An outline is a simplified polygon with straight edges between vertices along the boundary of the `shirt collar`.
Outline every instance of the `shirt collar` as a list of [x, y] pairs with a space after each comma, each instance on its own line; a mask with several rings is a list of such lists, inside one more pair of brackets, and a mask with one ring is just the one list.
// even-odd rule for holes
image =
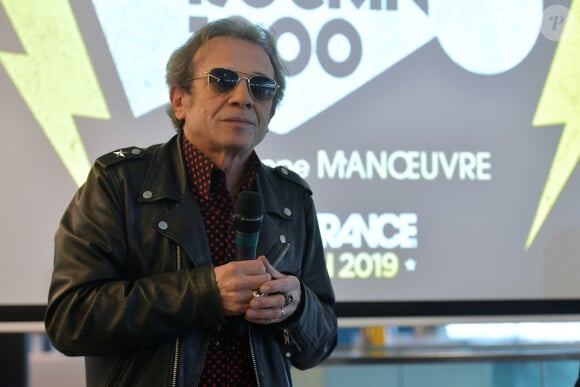
[[[203, 197], [209, 197], [211, 190], [211, 182], [220, 176], [223, 176], [223, 171], [216, 166], [210, 159], [183, 135], [183, 156], [185, 161], [188, 179], [195, 190]], [[257, 174], [261, 166], [261, 162], [255, 151], [252, 151], [247, 163], [243, 178], [241, 182], [240, 191], [250, 190], [254, 183]]]

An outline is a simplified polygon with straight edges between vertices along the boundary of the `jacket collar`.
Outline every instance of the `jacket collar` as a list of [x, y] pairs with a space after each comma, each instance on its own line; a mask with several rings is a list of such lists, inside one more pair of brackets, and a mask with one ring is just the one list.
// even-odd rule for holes
[[261, 193], [263, 204], [264, 212], [267, 213], [277, 214], [280, 218], [288, 218], [287, 214], [289, 213], [290, 204], [284, 191], [283, 186], [280, 181], [273, 169], [262, 164], [261, 168], [256, 179], [257, 191]]
[[183, 132], [179, 131], [177, 135], [173, 136], [169, 141], [159, 146], [157, 150], [153, 154], [151, 163], [145, 177], [142, 188], [142, 193], [149, 191], [151, 194], [148, 201], [153, 201], [163, 199], [171, 199], [177, 201], [182, 201], [185, 197], [189, 189], [187, 180], [185, 163], [182, 156], [182, 140]]
[[[154, 153], [142, 187], [142, 193], [147, 191], [151, 193], [147, 202], [164, 199], [172, 199], [181, 203], [191, 190], [188, 182], [185, 162], [183, 158], [182, 140], [183, 132], [179, 131], [177, 135], [173, 136], [167, 143], [161, 145]], [[261, 193], [263, 204], [264, 212], [275, 214], [282, 218], [291, 218], [290, 214], [292, 209], [279, 178], [273, 169], [262, 164], [256, 179], [256, 190]]]

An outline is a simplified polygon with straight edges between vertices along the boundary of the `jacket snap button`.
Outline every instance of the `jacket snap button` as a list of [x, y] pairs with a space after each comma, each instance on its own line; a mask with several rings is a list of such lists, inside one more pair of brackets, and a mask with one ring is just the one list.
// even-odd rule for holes
[[153, 195], [151, 191], [144, 191], [142, 195], [142, 196], [144, 199], [148, 199], [152, 198]]
[[286, 236], [282, 234], [280, 236], [280, 242], [282, 243], [286, 243]]
[[290, 216], [292, 213], [292, 211], [288, 208], [284, 208], [283, 211], [286, 216]]
[[167, 230], [168, 228], [168, 223], [164, 221], [160, 221], [158, 224], [159, 229], [163, 230]]

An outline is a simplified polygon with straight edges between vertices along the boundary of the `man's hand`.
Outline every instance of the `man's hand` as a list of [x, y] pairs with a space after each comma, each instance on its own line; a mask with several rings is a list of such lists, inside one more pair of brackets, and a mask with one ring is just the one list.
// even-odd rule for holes
[[260, 288], [263, 283], [267, 283], [271, 278], [271, 274], [267, 272], [267, 268], [263, 261], [257, 260], [248, 260], [244, 261], [235, 261], [219, 266], [214, 267], [214, 271], [217, 284], [220, 294], [224, 311], [227, 316], [234, 316], [244, 314], [249, 307], [255, 290]]
[[246, 313], [246, 319], [252, 323], [261, 324], [269, 324], [282, 321], [292, 315], [296, 310], [301, 298], [300, 282], [295, 276], [285, 275], [277, 271], [268, 261], [264, 255], [257, 258], [257, 262], [262, 262], [267, 273], [271, 276], [271, 280], [267, 280], [257, 288], [253, 298], [250, 302], [250, 306]]

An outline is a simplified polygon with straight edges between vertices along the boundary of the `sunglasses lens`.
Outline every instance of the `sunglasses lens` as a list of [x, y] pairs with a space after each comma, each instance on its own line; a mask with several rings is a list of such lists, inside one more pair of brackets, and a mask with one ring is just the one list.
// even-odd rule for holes
[[268, 101], [272, 100], [276, 92], [276, 82], [269, 78], [261, 76], [255, 76], [250, 79], [250, 87], [253, 97], [257, 100], [264, 101]]
[[209, 71], [209, 75], [208, 80], [210, 88], [214, 91], [218, 93], [224, 93], [229, 91], [233, 89], [238, 84], [239, 78], [237, 74], [233, 70], [218, 68], [216, 68]]

